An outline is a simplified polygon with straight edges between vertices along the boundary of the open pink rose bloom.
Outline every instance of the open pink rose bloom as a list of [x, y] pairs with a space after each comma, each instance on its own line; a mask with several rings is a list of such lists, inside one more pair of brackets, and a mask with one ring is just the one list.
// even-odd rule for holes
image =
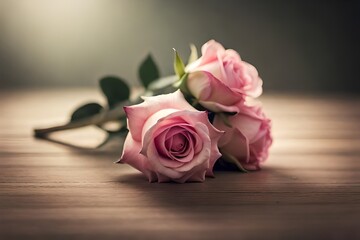
[[206, 112], [199, 111], [192, 107], [184, 98], [180, 90], [170, 94], [144, 98], [143, 103], [125, 108], [128, 119], [128, 124], [129, 132], [125, 141], [122, 157], [119, 162], [128, 164], [142, 172], [147, 176], [150, 182], [157, 181], [162, 182], [173, 181], [181, 183], [188, 181], [205, 181], [205, 175], [213, 176], [212, 168], [215, 162], [221, 155], [218, 149], [218, 141], [223, 133], [214, 128], [209, 121]]

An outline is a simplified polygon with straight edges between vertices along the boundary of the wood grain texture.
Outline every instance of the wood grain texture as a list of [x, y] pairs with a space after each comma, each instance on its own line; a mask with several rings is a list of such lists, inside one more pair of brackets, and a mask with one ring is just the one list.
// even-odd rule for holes
[[[85, 89], [61, 90], [33, 90], [1, 91], [0, 99], [0, 239], [188, 239], [360, 239], [360, 98], [329, 96], [318, 97], [304, 96], [271, 95], [262, 97], [266, 113], [273, 119], [274, 144], [270, 156], [262, 171], [243, 174], [236, 172], [216, 172], [216, 179], [207, 179], [205, 183], [179, 184], [166, 184], [148, 183], [142, 175], [128, 166], [112, 164], [121, 153], [121, 142], [114, 143], [107, 149], [96, 151], [72, 148], [32, 138], [32, 127], [65, 122], [66, 117], [76, 104], [102, 98], [94, 91]], [[58, 134], [54, 137], [69, 139], [82, 146], [96, 144], [103, 136], [96, 129], [88, 128], [80, 131]]]

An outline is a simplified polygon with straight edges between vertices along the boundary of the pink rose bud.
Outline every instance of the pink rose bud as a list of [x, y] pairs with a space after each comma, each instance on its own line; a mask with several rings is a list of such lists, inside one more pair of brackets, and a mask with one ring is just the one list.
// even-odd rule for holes
[[119, 161], [121, 163], [127, 163], [145, 174], [151, 183], [155, 181], [162, 182], [174, 181], [181, 183], [189, 181], [197, 181], [201, 182], [205, 180], [205, 175], [209, 176], [213, 176], [212, 169], [217, 159], [221, 156], [217, 145], [222, 133], [222, 132], [214, 128], [209, 121], [206, 112], [202, 112], [197, 110], [188, 104], [179, 90], [173, 93], [151, 97], [145, 97], [143, 103], [124, 108], [128, 118], [128, 126], [129, 132], [125, 141], [122, 155]]
[[198, 99], [200, 104], [212, 111], [217, 112], [238, 112], [239, 103], [244, 102], [245, 96], [256, 97], [261, 96], [262, 90], [262, 81], [255, 67], [248, 63], [242, 60], [237, 52], [231, 49], [225, 50], [221, 44], [213, 40], [210, 40], [202, 46], [202, 56], [197, 60], [186, 67], [186, 70], [189, 74], [187, 82], [187, 86], [191, 94]]
[[244, 105], [240, 106], [240, 112], [233, 116], [228, 116], [228, 122], [232, 127], [227, 126], [221, 117], [215, 116], [213, 125], [219, 129], [225, 131], [225, 134], [220, 138], [219, 147], [224, 156], [227, 155], [235, 159], [247, 170], [256, 170], [260, 169], [260, 163], [264, 162], [268, 157], [269, 148], [272, 144], [271, 129], [271, 121], [264, 114], [260, 106], [250, 107]]

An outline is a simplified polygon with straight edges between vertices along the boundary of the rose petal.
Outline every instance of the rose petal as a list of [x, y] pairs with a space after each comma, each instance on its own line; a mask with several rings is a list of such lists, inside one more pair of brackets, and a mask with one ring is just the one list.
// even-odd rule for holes
[[257, 162], [261, 162], [265, 161], [268, 157], [269, 151], [269, 149], [271, 145], [273, 140], [270, 132], [270, 128], [268, 128], [263, 136], [251, 144], [250, 145], [251, 154], [250, 157], [253, 157], [251, 156], [252, 154], [257, 161]]
[[172, 139], [173, 139], [171, 146], [171, 151], [178, 152], [182, 150], [184, 148], [186, 139], [185, 139], [184, 135], [183, 135], [179, 133], [178, 133], [174, 135], [173, 135]]
[[234, 128], [230, 127], [229, 126], [225, 124], [224, 120], [217, 115], [215, 115], [213, 122], [214, 127], [220, 130], [224, 131], [224, 134], [222, 135], [218, 144], [219, 148], [220, 148], [227, 144], [232, 140]]
[[207, 108], [213, 111], [229, 111], [229, 110], [237, 112], [238, 111], [236, 105], [239, 101], [244, 101], [244, 97], [241, 93], [234, 91], [226, 85], [221, 81], [208, 72], [202, 71], [190, 73], [187, 80], [187, 84], [188, 88], [195, 98], [197, 98], [201, 103], [205, 104]]
[[[219, 60], [218, 60], [221, 64], [221, 69], [223, 76], [221, 79], [223, 82], [233, 90], [240, 90], [244, 87], [244, 84], [241, 78], [240, 71], [241, 59], [238, 53], [235, 51], [231, 49], [227, 49], [223, 55], [223, 56], [219, 57]], [[242, 94], [244, 94], [243, 90], [242, 92]]]
[[251, 143], [258, 133], [259, 132], [262, 121], [259, 120], [243, 114], [239, 113], [238, 117], [236, 115], [230, 118], [229, 119], [230, 124], [241, 131], [243, 135], [245, 135], [249, 141]]
[[174, 153], [178, 159], [178, 160], [182, 162], [186, 162], [190, 161], [195, 153], [194, 148], [194, 144], [193, 137], [192, 135], [191, 137], [189, 132], [184, 132], [183, 135], [186, 139], [185, 141], [185, 145], [181, 151], [175, 152]]
[[[164, 156], [160, 154], [154, 142], [151, 142], [148, 147], [145, 155], [149, 158], [151, 158], [160, 162], [164, 167], [173, 168], [181, 167], [184, 163], [179, 161], [172, 156], [168, 152], [168, 156]], [[151, 155], [148, 154], [151, 153]]]
[[[148, 120], [144, 123], [142, 131], [142, 139], [143, 139], [146, 132], [155, 125], [156, 125], [159, 120], [162, 119], [175, 112], [179, 111], [181, 110], [173, 109], [162, 109], [155, 113], [147, 119]], [[177, 122], [175, 119], [168, 119], [169, 123], [169, 125], [172, 125]]]
[[[199, 154], [195, 155], [192, 161], [187, 163], [186, 163], [180, 167], [176, 168], [176, 171], [183, 172], [187, 172], [194, 168], [194, 167], [199, 165], [203, 163], [204, 162], [209, 162], [211, 154], [211, 141], [209, 135], [209, 131], [205, 124], [199, 123], [197, 123], [196, 126], [197, 133], [202, 140], [202, 151], [199, 152]], [[206, 170], [209, 166], [209, 163], [207, 163], [207, 167]]]
[[[173, 127], [167, 131], [167, 135], [166, 138], [170, 138], [164, 141], [171, 141], [171, 144], [173, 144], [173, 138], [171, 138], [175, 135], [180, 134], [186, 139], [186, 149], [183, 149], [183, 151], [179, 152], [174, 151], [170, 149], [166, 149], [167, 153], [169, 157], [170, 158], [176, 161], [178, 161], [182, 163], [187, 162], [192, 160], [194, 153], [193, 144], [191, 139], [188, 139], [187, 134], [184, 134], [184, 132], [188, 133], [186, 129], [187, 128], [181, 128], [182, 124], [178, 124], [178, 126], [174, 127]], [[176, 129], [172, 131], [171, 132], [172, 129]]]
[[203, 65], [215, 60], [216, 60], [217, 54], [225, 51], [225, 48], [219, 43], [214, 40], [210, 40], [202, 46], [201, 51], [202, 52], [201, 63]]
[[175, 179], [174, 181], [179, 183], [190, 182], [202, 182], [205, 180], [206, 170], [205, 170], [208, 166], [205, 161], [202, 165], [196, 166], [193, 170], [188, 172], [182, 177], [178, 179]]
[[251, 64], [244, 61], [240, 61], [242, 62], [239, 65], [239, 67], [240, 75], [243, 81], [245, 81], [243, 91], [248, 95], [255, 98], [261, 95], [262, 93], [262, 88], [263, 82], [261, 78], [259, 77], [257, 69], [252, 65]]
[[[165, 146], [166, 140], [166, 134], [168, 131], [168, 129], [167, 129], [158, 136], [154, 138], [154, 142], [152, 147], [154, 147], [156, 152], [157, 152], [159, 160], [164, 166], [168, 167], [172, 167], [172, 168], [181, 166], [183, 163], [177, 160]], [[147, 149], [146, 151], [142, 151], [142, 154], [147, 155]]]
[[157, 177], [159, 183], [170, 182], [172, 179], [168, 177], [163, 175], [164, 174], [156, 173]]
[[123, 152], [121, 157], [118, 161], [118, 163], [126, 163], [130, 165], [145, 174], [148, 178], [150, 182], [155, 181], [156, 181], [156, 178], [154, 174], [150, 171], [150, 167], [146, 158], [146, 157], [140, 154], [141, 147], [141, 143], [134, 140], [132, 137], [131, 133], [129, 132], [125, 140], [123, 148]]
[[245, 135], [242, 134], [238, 129], [234, 129], [232, 134], [233, 134], [231, 142], [230, 142], [224, 146], [221, 147], [221, 151], [222, 151], [231, 155], [235, 157], [241, 163], [247, 163], [249, 160], [250, 155], [249, 144], [248, 140]]
[[178, 89], [175, 93], [160, 95], [153, 97], [144, 97], [144, 102], [136, 105], [129, 106], [124, 108], [128, 119], [128, 128], [132, 133], [133, 138], [137, 141], [141, 141], [142, 137], [142, 133], [143, 127], [148, 119], [155, 113], [161, 110], [166, 109], [189, 110], [196, 111], [185, 99], [182, 93]]
[[176, 165], [181, 164], [180, 162], [172, 160], [169, 160], [165, 159], [159, 155], [153, 142], [152, 141], [147, 149], [146, 155], [148, 159], [148, 161], [151, 166], [153, 171], [157, 173], [162, 174], [172, 179], [176, 179], [182, 177], [183, 173], [176, 171]]

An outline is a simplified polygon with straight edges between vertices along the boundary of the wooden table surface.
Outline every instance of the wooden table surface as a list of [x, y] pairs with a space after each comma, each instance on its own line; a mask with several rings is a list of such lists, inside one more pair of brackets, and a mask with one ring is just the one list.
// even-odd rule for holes
[[[62, 90], [26, 90], [0, 91], [0, 239], [42, 239], [46, 238], [59, 239], [229, 239], [360, 239], [360, 98], [339, 96], [265, 95], [262, 99], [266, 112], [273, 120], [274, 141], [269, 159], [261, 171], [244, 174], [236, 172], [216, 172], [216, 179], [207, 179], [205, 183], [171, 184], [148, 183], [142, 175], [128, 166], [113, 164], [121, 152], [120, 142], [114, 143], [106, 149], [95, 151], [77, 149], [32, 138], [32, 128], [64, 122], [72, 109], [78, 104], [102, 98], [95, 90], [84, 89]], [[93, 127], [81, 130], [57, 135], [58, 139], [69, 139], [80, 145], [94, 145], [104, 136]]]

